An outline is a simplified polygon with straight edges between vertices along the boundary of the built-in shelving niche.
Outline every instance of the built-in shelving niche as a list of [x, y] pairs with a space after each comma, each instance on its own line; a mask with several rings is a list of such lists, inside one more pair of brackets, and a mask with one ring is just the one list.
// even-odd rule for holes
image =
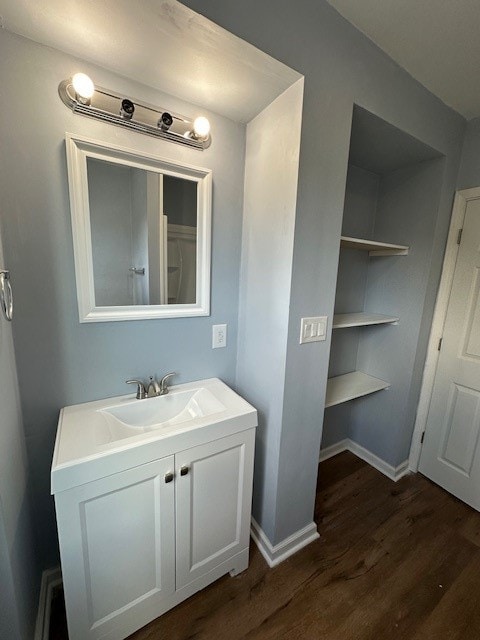
[[[391, 383], [360, 371], [351, 371], [347, 373], [329, 377], [327, 387], [325, 408], [346, 402], [389, 388]], [[369, 258], [396, 256], [408, 256], [409, 246], [341, 235], [340, 249], [351, 249], [366, 252]], [[399, 321], [399, 317], [391, 315], [363, 311], [359, 312], [338, 313], [334, 315], [332, 329], [349, 329], [359, 327], [372, 327], [378, 325], [396, 325]], [[340, 287], [344, 284], [340, 278], [338, 285]], [[365, 269], [365, 263], [361, 266]]]
[[[360, 371], [351, 371], [347, 373], [329, 377], [327, 385], [325, 408], [333, 406], [359, 398], [389, 388], [389, 382]], [[333, 319], [333, 329], [348, 329], [360, 327], [373, 327], [377, 325], [395, 325], [400, 321], [398, 316], [363, 311], [361, 312], [337, 313]], [[340, 248], [366, 251], [370, 257], [407, 256], [409, 250], [408, 246], [363, 239], [347, 236], [341, 236]]]
[[[355, 107], [353, 119], [339, 262], [329, 373], [325, 407], [338, 407], [331, 417], [328, 427], [332, 432], [338, 429], [345, 437], [349, 427], [340, 423], [352, 421], [356, 412], [354, 399], [363, 398], [390, 389], [394, 392], [396, 382], [392, 364], [402, 347], [397, 325], [401, 325], [405, 304], [401, 302], [402, 284], [409, 275], [410, 246], [415, 239], [408, 221], [422, 213], [414, 210], [417, 195], [412, 191], [412, 211], [401, 210], [395, 198], [398, 185], [395, 174], [411, 166], [414, 175], [416, 166], [439, 157], [437, 152], [359, 107]], [[357, 424], [371, 424], [380, 414], [375, 410], [371, 414], [364, 403]], [[412, 189], [418, 189], [418, 179], [413, 178]], [[334, 441], [335, 434], [329, 433], [328, 442]], [[329, 422], [329, 411], [325, 415], [325, 423]], [[346, 410], [340, 410], [339, 405], [344, 405]]]

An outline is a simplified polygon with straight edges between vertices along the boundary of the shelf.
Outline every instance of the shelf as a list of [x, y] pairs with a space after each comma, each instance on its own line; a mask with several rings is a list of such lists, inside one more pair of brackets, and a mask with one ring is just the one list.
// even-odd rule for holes
[[384, 324], [389, 324], [398, 323], [399, 319], [398, 317], [389, 316], [380, 314], [374, 314], [363, 312], [358, 312], [356, 313], [338, 314], [334, 315], [333, 322], [333, 329], [375, 325]]
[[341, 236], [341, 247], [346, 248], [368, 251], [370, 256], [382, 256], [407, 255], [409, 251], [409, 246], [398, 245], [349, 237], [345, 236]]
[[388, 388], [391, 384], [380, 379], [370, 376], [359, 371], [355, 371], [344, 375], [328, 378], [325, 408], [329, 407]]

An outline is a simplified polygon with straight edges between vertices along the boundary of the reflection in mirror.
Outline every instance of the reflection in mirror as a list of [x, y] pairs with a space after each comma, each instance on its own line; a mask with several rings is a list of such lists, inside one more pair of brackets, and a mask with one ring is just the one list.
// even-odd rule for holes
[[96, 306], [115, 306], [173, 304], [195, 304], [196, 296], [197, 182], [120, 164], [88, 157], [87, 166], [95, 298]]

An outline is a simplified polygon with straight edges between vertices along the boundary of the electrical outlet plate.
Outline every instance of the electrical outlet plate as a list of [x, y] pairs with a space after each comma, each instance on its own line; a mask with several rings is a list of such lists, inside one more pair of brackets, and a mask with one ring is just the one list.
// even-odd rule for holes
[[326, 341], [327, 327], [327, 316], [320, 316], [316, 317], [307, 317], [301, 319], [300, 344], [322, 341]]
[[212, 325], [212, 349], [226, 347], [227, 343], [227, 324], [220, 324], [218, 325]]

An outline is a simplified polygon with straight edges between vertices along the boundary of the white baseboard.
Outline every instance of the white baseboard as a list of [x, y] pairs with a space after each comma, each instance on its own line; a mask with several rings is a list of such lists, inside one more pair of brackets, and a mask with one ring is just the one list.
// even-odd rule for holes
[[319, 538], [316, 523], [313, 522], [290, 536], [276, 545], [272, 545], [270, 541], [253, 517], [251, 523], [251, 536], [270, 568], [273, 568], [304, 547]]
[[39, 601], [34, 640], [49, 640], [52, 593], [54, 588], [62, 583], [62, 576], [60, 566], [52, 569], [46, 570], [42, 573]]
[[319, 462], [322, 462], [338, 454], [349, 450], [349, 445], [350, 439], [344, 439], [340, 441], [320, 450]]
[[394, 467], [360, 445], [348, 438], [336, 443], [320, 451], [320, 462], [328, 459], [344, 451], [349, 451], [369, 464], [395, 482], [410, 472], [408, 459], [396, 467]]

